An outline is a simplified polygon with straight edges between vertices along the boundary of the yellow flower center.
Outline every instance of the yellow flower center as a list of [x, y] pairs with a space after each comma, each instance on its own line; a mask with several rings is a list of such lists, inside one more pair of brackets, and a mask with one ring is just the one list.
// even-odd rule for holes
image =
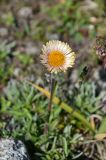
[[53, 51], [49, 53], [48, 56], [48, 62], [50, 66], [54, 67], [58, 67], [62, 66], [65, 62], [65, 57], [63, 53], [59, 51]]

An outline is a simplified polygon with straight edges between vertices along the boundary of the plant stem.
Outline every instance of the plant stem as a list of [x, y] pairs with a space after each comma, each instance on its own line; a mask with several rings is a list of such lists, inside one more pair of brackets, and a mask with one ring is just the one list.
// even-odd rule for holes
[[[72, 106], [70, 106], [67, 104], [61, 101], [61, 102], [60, 104], [60, 99], [55, 96], [54, 98], [52, 95], [52, 102], [57, 105], [58, 105], [63, 109], [69, 113], [74, 117], [80, 121], [85, 127], [85, 128], [89, 128], [91, 130], [89, 131], [93, 131], [91, 132], [95, 134], [96, 132], [92, 127], [88, 120], [85, 118], [87, 117], [85, 117], [79, 112], [74, 110]], [[50, 98], [50, 92], [39, 86], [30, 82], [27, 82], [44, 94], [49, 98]]]
[[50, 98], [48, 108], [49, 113], [51, 113], [52, 105], [52, 101], [54, 92], [55, 84], [55, 78], [54, 80], [53, 76], [51, 72], [50, 79]]
[[[61, 102], [61, 105], [60, 103], [60, 99], [56, 97], [53, 97], [52, 100], [53, 103], [60, 106], [60, 107], [69, 113], [73, 115], [72, 116], [79, 120], [81, 122], [82, 122], [83, 125], [87, 128], [89, 128], [94, 134], [96, 132], [92, 127], [88, 120], [79, 112], [78, 111], [74, 111], [73, 107], [66, 104], [67, 103]], [[41, 88], [41, 87], [34, 84], [30, 82], [29, 83], [41, 92], [45, 94], [49, 99], [50, 97], [50, 92], [46, 90], [43, 88]]]

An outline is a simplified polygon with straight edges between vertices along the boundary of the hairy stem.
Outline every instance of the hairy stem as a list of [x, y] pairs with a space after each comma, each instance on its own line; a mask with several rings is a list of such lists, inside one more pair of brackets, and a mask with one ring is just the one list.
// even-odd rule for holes
[[52, 106], [52, 101], [55, 87], [55, 78], [54, 80], [52, 73], [51, 75], [50, 79], [51, 77], [50, 84], [50, 98], [48, 108], [49, 114], [51, 112]]

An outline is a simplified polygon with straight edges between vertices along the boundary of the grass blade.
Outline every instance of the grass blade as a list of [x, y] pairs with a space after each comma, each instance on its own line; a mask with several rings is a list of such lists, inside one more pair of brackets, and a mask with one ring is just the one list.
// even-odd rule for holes
[[[78, 112], [73, 109], [74, 108], [70, 106], [63, 102], [61, 102], [59, 98], [55, 97], [53, 97], [53, 103], [60, 106], [60, 107], [69, 113], [71, 113], [73, 117], [74, 117], [80, 121], [83, 125], [90, 129], [90, 131], [94, 132], [95, 134], [95, 131], [92, 127], [88, 121], [87, 119], [86, 121], [86, 118]], [[49, 98], [50, 98], [50, 92], [39, 86], [35, 84], [33, 84], [33, 83], [28, 81], [29, 85], [30, 84], [35, 88], [41, 92], [46, 96]]]

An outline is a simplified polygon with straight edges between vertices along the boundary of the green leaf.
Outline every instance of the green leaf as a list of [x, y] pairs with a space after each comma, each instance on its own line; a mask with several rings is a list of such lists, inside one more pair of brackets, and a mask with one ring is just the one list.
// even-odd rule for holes
[[106, 133], [106, 116], [102, 121], [102, 122], [99, 128], [98, 133]]
[[[79, 120], [84, 126], [88, 128], [93, 132], [95, 133], [95, 131], [90, 124], [86, 118], [87, 117], [84, 117], [81, 113], [74, 110], [72, 106], [67, 105], [66, 103], [62, 102], [61, 101], [58, 97], [54, 96], [56, 97], [53, 97], [53, 103], [60, 106], [60, 107], [66, 111], [72, 115], [70, 116], [72, 116]], [[44, 94], [49, 98], [50, 98], [50, 92], [39, 86], [28, 81], [27, 82], [33, 86], [35, 88]]]
[[68, 153], [68, 148], [67, 141], [65, 137], [62, 137], [63, 141], [63, 145], [65, 154], [67, 157]]

